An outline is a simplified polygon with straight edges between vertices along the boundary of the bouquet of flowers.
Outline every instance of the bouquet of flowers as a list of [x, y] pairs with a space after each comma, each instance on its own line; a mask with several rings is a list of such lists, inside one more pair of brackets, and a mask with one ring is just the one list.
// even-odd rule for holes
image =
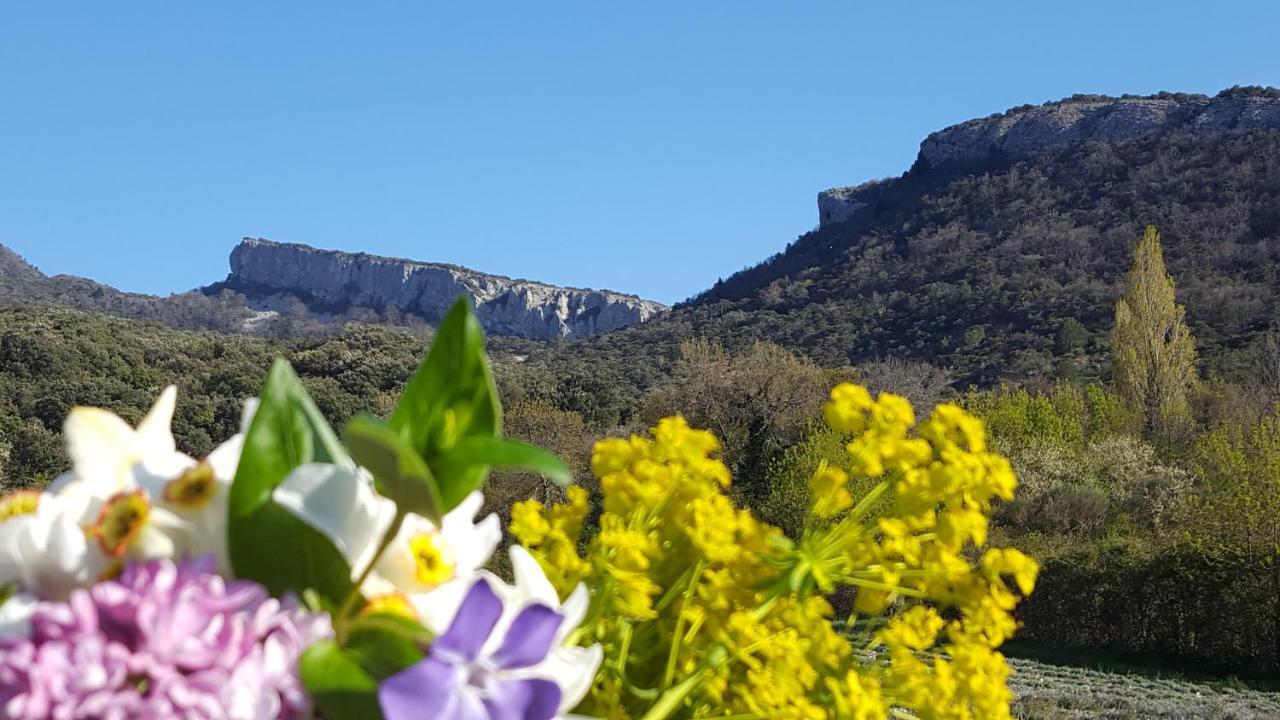
[[[503, 536], [495, 515], [476, 521], [489, 469], [517, 466], [567, 484], [570, 474], [554, 455], [501, 435], [501, 414], [479, 326], [464, 300], [444, 318], [431, 349], [387, 421], [358, 416], [338, 435], [326, 423], [285, 361], [276, 361], [258, 398], [246, 403], [241, 432], [201, 460], [177, 451], [170, 427], [176, 391], [167, 388], [136, 429], [103, 409], [76, 408], [65, 421], [65, 435], [73, 469], [41, 491], [19, 490], [0, 498], [0, 714], [5, 718], [384, 718], [388, 720], [546, 720], [571, 716], [647, 720], [671, 718], [1009, 718], [1008, 666], [996, 648], [1015, 631], [1012, 609], [1033, 588], [1038, 566], [1015, 549], [985, 549], [990, 504], [1011, 497], [1016, 482], [1007, 460], [988, 450], [982, 424], [954, 405], [941, 405], [921, 424], [905, 399], [847, 384], [836, 387], [823, 410], [828, 424], [849, 436], [847, 464], [820, 466], [810, 480], [809, 514], [801, 537], [789, 538], [732, 503], [716, 438], [673, 417], [660, 422], [649, 436], [600, 441], [591, 459], [601, 497], [570, 485], [561, 504], [520, 501], [511, 511], [510, 579], [486, 569]], [[850, 493], [853, 478], [873, 488], [860, 499]]]

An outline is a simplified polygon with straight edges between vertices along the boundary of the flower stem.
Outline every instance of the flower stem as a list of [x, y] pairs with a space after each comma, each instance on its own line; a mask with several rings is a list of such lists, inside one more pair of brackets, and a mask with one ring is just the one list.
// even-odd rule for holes
[[352, 587], [334, 615], [335, 634], [340, 645], [344, 643], [350, 630], [350, 618], [361, 598], [361, 588], [372, 572], [378, 561], [397, 536], [406, 516], [405, 512], [398, 510], [393, 520], [387, 531], [382, 538], [378, 547], [368, 564], [353, 583]]

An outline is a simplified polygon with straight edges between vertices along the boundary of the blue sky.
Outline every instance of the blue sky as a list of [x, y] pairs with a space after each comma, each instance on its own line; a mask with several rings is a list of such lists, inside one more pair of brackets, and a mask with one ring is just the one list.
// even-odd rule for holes
[[902, 173], [927, 132], [964, 119], [1081, 92], [1217, 91], [1232, 84], [1280, 84], [1280, 54], [1274, 50], [1280, 3], [1135, 2], [1005, 3], [718, 2], [182, 3], [166, 2], [10, 3], [0, 13], [0, 239], [47, 272], [84, 275], [132, 291], [168, 294], [225, 277], [229, 250], [244, 235], [467, 265], [485, 271], [571, 285], [614, 288], [671, 303], [775, 252], [816, 223], [815, 194], [822, 189]]

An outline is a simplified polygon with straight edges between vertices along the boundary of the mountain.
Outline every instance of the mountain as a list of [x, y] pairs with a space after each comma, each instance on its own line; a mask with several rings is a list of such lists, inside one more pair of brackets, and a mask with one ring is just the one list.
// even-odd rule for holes
[[662, 304], [615, 292], [568, 288], [486, 274], [457, 266], [316, 249], [303, 245], [245, 238], [230, 253], [231, 273], [225, 280], [198, 290], [162, 297], [126, 292], [83, 278], [68, 275], [46, 276], [11, 249], [0, 246], [0, 304], [45, 303], [101, 312], [126, 318], [159, 322], [175, 328], [290, 336], [330, 332], [353, 320], [374, 324], [415, 327], [440, 320], [457, 296], [471, 296], [481, 321], [490, 335], [537, 340], [576, 339], [650, 320], [669, 309]]
[[1025, 106], [937, 131], [923, 140], [915, 165], [901, 176], [819, 194], [820, 226], [756, 266], [733, 275], [658, 320], [559, 350], [585, 365], [603, 357], [618, 376], [640, 384], [653, 379], [646, 367], [668, 361], [681, 338], [703, 336], [737, 349], [757, 340], [769, 340], [802, 352], [828, 366], [892, 357], [921, 360], [950, 369], [958, 386], [1061, 377], [1098, 377], [1107, 375], [1107, 339], [1120, 282], [1145, 224], [1154, 223], [1161, 229], [1168, 265], [1196, 336], [1204, 372], [1237, 379], [1248, 375], [1253, 346], [1280, 311], [1280, 90], [1234, 87], [1215, 96], [1166, 94], [1144, 97], [1078, 96], [1040, 106]]
[[472, 297], [479, 320], [489, 334], [544, 340], [580, 338], [650, 320], [668, 309], [662, 304], [615, 292], [561, 287], [487, 274], [458, 266], [312, 248], [305, 245], [246, 238], [231, 253], [231, 274], [213, 290], [229, 289], [244, 294], [255, 307], [276, 308], [284, 297], [298, 298], [312, 311], [341, 312], [356, 306], [415, 314], [431, 322], [439, 320], [458, 296], [465, 295]]
[[239, 332], [254, 315], [245, 306], [244, 299], [229, 293], [211, 296], [200, 292], [188, 292], [162, 297], [120, 291], [110, 286], [80, 277], [65, 275], [47, 276], [11, 249], [0, 244], [0, 305], [43, 303], [106, 313], [120, 317], [161, 323], [178, 329], [211, 330], [226, 332]]
[[[1037, 106], [1025, 106], [937, 131], [923, 140], [915, 164], [901, 176], [822, 192], [818, 196], [819, 226], [755, 267], [737, 273], [670, 311], [628, 295], [561, 288], [478, 273], [455, 267], [246, 239], [235, 251], [231, 275], [197, 305], [191, 294], [162, 299], [126, 294], [77, 278], [46, 278], [8, 254], [0, 256], [0, 302], [38, 299], [189, 327], [260, 327], [263, 316], [298, 317], [332, 326], [348, 319], [397, 323], [405, 316], [433, 320], [452, 291], [472, 293], [491, 334], [508, 333], [501, 347], [573, 384], [572, 393], [587, 399], [618, 391], [627, 397], [661, 377], [682, 340], [702, 336], [737, 350], [761, 339], [776, 342], [830, 367], [886, 358], [918, 359], [949, 370], [958, 387], [1065, 377], [1105, 378], [1113, 306], [1134, 245], [1149, 222], [1162, 231], [1167, 262], [1197, 341], [1204, 374], [1247, 379], [1257, 341], [1280, 314], [1280, 89], [1232, 88], [1216, 95], [1078, 96]], [[532, 343], [528, 338], [585, 338], [574, 343]]]

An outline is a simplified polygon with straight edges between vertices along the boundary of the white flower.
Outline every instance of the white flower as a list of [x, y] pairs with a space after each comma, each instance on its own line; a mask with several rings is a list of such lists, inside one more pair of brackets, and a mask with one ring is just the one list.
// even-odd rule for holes
[[[2, 501], [12, 508], [0, 522], [0, 584], [15, 582], [23, 589], [47, 599], [64, 599], [72, 589], [92, 582], [96, 577], [95, 570], [100, 571], [106, 567], [94, 568], [89, 566], [89, 538], [76, 521], [86, 501], [79, 492], [62, 496], [34, 491], [20, 491], [4, 497]], [[12, 506], [18, 503], [24, 505], [15, 511]]]
[[145, 490], [155, 508], [179, 521], [171, 526], [178, 550], [190, 556], [215, 555], [219, 572], [230, 572], [227, 538], [227, 503], [243, 443], [243, 434], [238, 434], [213, 450], [204, 460], [198, 460], [176, 451], [149, 456], [136, 463], [131, 470], [130, 485]]
[[176, 386], [169, 386], [164, 390], [136, 429], [130, 427], [122, 418], [104, 409], [87, 407], [76, 407], [69, 414], [64, 424], [63, 431], [73, 468], [72, 476], [75, 480], [88, 483], [108, 495], [126, 489], [133, 466], [146, 458], [169, 454], [175, 452], [175, 442], [170, 430], [176, 399]]
[[[483, 496], [476, 491], [443, 517], [440, 527], [425, 517], [410, 513], [362, 586], [362, 593], [374, 600], [395, 596], [412, 608], [424, 626], [438, 632], [445, 628], [478, 571], [485, 565], [502, 537], [497, 515], [490, 515], [478, 523], [473, 520], [483, 503]], [[311, 464], [296, 468], [274, 491], [273, 500], [299, 517], [330, 539], [349, 562], [354, 580], [370, 565], [385, 533], [389, 532], [396, 510], [393, 502], [377, 493], [366, 472], [333, 465]]]
[[308, 463], [295, 468], [273, 491], [272, 500], [306, 522], [329, 539], [348, 561], [353, 579], [369, 565], [380, 541], [394, 520], [395, 504], [377, 494], [368, 475], [352, 467], [321, 463]]
[[581, 624], [589, 607], [589, 594], [585, 585], [579, 584], [562, 604], [555, 589], [536, 560], [523, 546], [513, 545], [509, 550], [515, 581], [515, 586], [501, 585], [511, 593], [505, 600], [504, 605], [519, 608], [535, 604], [547, 605], [564, 615], [564, 620], [558, 631], [550, 652], [544, 661], [528, 670], [529, 675], [553, 680], [562, 689], [561, 713], [566, 712], [580, 703], [590, 689], [603, 655], [601, 647], [597, 644], [587, 648], [566, 644], [569, 634]]
[[31, 618], [38, 603], [38, 599], [28, 593], [17, 593], [0, 603], [0, 637], [9, 636], [31, 636]]
[[126, 560], [216, 554], [222, 568], [226, 569], [226, 497], [238, 463], [243, 436], [237, 435], [200, 462], [178, 451], [170, 429], [177, 389], [166, 388], [136, 430], [114, 414], [98, 408], [74, 408], [63, 426], [73, 470], [55, 479], [43, 493], [23, 490], [0, 499], [0, 583], [16, 580], [25, 589], [47, 599], [64, 599], [72, 588], [88, 585], [115, 571]]

